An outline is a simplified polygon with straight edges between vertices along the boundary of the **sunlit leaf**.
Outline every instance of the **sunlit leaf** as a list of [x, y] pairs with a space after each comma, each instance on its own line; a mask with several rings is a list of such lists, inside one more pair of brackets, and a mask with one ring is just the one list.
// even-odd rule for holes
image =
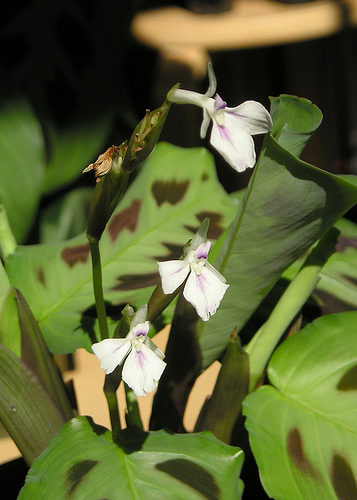
[[[180, 257], [183, 247], [196, 231], [203, 219], [208, 216], [211, 220], [209, 238], [216, 239], [233, 219], [237, 202], [229, 197], [218, 182], [212, 158], [205, 149], [184, 149], [162, 143], [157, 147], [125, 194], [116, 212], [111, 219], [100, 242], [104, 287], [104, 297], [107, 302], [107, 314], [115, 321], [119, 318], [122, 305], [128, 303], [137, 307], [148, 301], [153, 288], [159, 281], [157, 261]], [[6, 267], [11, 284], [21, 290], [39, 324], [48, 345], [53, 352], [59, 353], [72, 352], [79, 347], [89, 348], [95, 339], [96, 324], [89, 247], [84, 234], [69, 241], [55, 244], [20, 247], [7, 259]]]
[[218, 440], [210, 433], [187, 435], [175, 435], [162, 431], [151, 433], [145, 433], [136, 428], [124, 432], [122, 447], [113, 443], [111, 432], [95, 424], [86, 417], [79, 417], [68, 422], [57, 436], [51, 440], [45, 452], [34, 462], [19, 496], [19, 500], [52, 498], [50, 500], [61, 500], [69, 496], [72, 500], [88, 498], [105, 498], [109, 500], [154, 499], [162, 497], [192, 500], [199, 499], [228, 500], [241, 498], [243, 486], [239, 476], [243, 461], [243, 453], [240, 449], [228, 446]]
[[321, 317], [287, 340], [276, 350], [268, 366], [268, 376], [272, 386], [263, 386], [244, 400], [244, 412], [247, 417], [246, 423], [253, 452], [258, 464], [263, 484], [270, 497], [277, 499], [294, 498], [304, 500], [308, 498], [339, 499], [352, 499], [357, 497], [357, 409], [356, 402], [357, 380], [357, 338], [356, 333], [357, 311]]
[[[230, 286], [216, 314], [207, 324], [203, 325], [200, 342], [203, 354], [203, 367], [207, 366], [222, 353], [233, 330], [242, 328], [286, 268], [302, 255], [317, 240], [348, 210], [357, 203], [357, 187], [352, 183], [303, 162], [279, 145], [272, 136], [267, 135], [264, 140], [262, 151], [252, 176], [243, 202], [226, 241], [216, 262], [218, 268], [225, 276]], [[302, 113], [307, 118], [306, 106], [314, 106], [309, 101], [283, 97], [275, 101], [274, 119], [278, 120], [279, 127], [285, 126], [280, 135], [275, 124], [273, 130], [278, 140], [282, 139], [285, 147], [292, 150], [301, 149], [301, 144], [305, 143], [309, 131], [310, 136], [319, 122], [312, 110], [311, 123], [303, 122], [293, 116]], [[290, 120], [286, 127], [280, 119], [280, 105], [284, 119], [288, 116]], [[289, 98], [288, 115], [284, 105]]]

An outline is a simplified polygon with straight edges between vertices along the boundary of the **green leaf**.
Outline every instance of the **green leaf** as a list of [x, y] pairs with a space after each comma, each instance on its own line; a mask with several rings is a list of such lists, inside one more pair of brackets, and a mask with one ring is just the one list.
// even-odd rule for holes
[[249, 378], [249, 355], [242, 349], [239, 338], [235, 338], [229, 342], [222, 360], [222, 365], [212, 394], [203, 407], [200, 415], [194, 430], [211, 430], [215, 436], [225, 442], [229, 443], [232, 431], [237, 419], [241, 412], [243, 401], [248, 392]]
[[16, 249], [17, 243], [10, 227], [5, 207], [0, 204], [0, 256], [3, 262], [5, 261], [8, 255], [12, 253]]
[[50, 151], [51, 155], [50, 160], [47, 166], [43, 186], [43, 192], [47, 194], [68, 184], [79, 177], [83, 169], [98, 155], [98, 151], [102, 148], [113, 122], [113, 116], [108, 111], [106, 114], [98, 115], [94, 118], [79, 119], [71, 124], [58, 128], [51, 124], [47, 124], [47, 132], [49, 136]]
[[19, 357], [21, 357], [21, 331], [16, 296], [16, 292], [13, 288], [9, 287], [5, 298], [1, 308], [0, 319], [0, 342], [3, 344]]
[[89, 206], [93, 193], [93, 188], [79, 188], [68, 193], [45, 208], [41, 211], [40, 230], [40, 239], [41, 243], [53, 243], [57, 241], [66, 240], [76, 236], [86, 230]]
[[47, 348], [37, 323], [23, 296], [19, 290], [15, 290], [18, 311], [18, 315], [21, 331], [21, 356], [22, 360], [26, 365], [42, 383], [51, 396], [66, 420], [72, 418], [73, 414], [60, 372]]
[[[266, 135], [261, 154], [252, 176], [244, 198], [227, 240], [224, 244], [215, 265], [225, 276], [230, 286], [216, 314], [202, 328], [200, 341], [203, 355], [203, 369], [220, 356], [225, 347], [232, 332], [236, 327], [239, 332], [286, 268], [307, 251], [310, 246], [316, 241], [349, 209], [357, 202], [357, 187], [345, 180], [305, 163], [279, 145], [271, 135]], [[301, 129], [287, 135], [282, 132], [285, 146], [294, 149], [296, 144], [300, 144], [308, 129], [305, 123]], [[300, 113], [300, 100], [292, 100], [289, 104], [289, 109], [296, 105], [295, 113]], [[293, 119], [294, 127], [300, 126], [300, 120]], [[312, 130], [317, 121], [313, 118], [310, 128]], [[274, 116], [278, 117], [279, 108], [275, 108]], [[303, 110], [308, 105], [303, 99]], [[285, 106], [281, 112], [285, 117]], [[274, 124], [275, 135], [279, 135]], [[296, 129], [289, 126], [289, 131]]]
[[48, 440], [57, 433], [65, 422], [65, 419], [47, 391], [38, 379], [12, 351], [0, 344], [0, 419], [9, 434], [15, 442], [28, 464], [44, 450]]
[[50, 498], [54, 500], [94, 498], [105, 498], [109, 500], [154, 499], [162, 497], [192, 500], [197, 499], [228, 500], [241, 498], [243, 486], [239, 476], [243, 460], [243, 451], [223, 444], [210, 433], [183, 435], [170, 434], [165, 431], [145, 433], [136, 428], [124, 432], [124, 439], [121, 447], [112, 442], [111, 432], [95, 424], [88, 417], [79, 417], [69, 421], [55, 438], [51, 440], [46, 450], [34, 463], [26, 479], [26, 483], [19, 495], [18, 500], [34, 499], [38, 500]]
[[269, 496], [278, 499], [294, 498], [304, 500], [308, 498], [339, 499], [352, 499], [357, 497], [357, 432], [356, 428], [357, 416], [356, 396], [357, 384], [357, 338], [356, 333], [357, 311], [321, 317], [287, 340], [276, 350], [269, 364], [267, 373], [272, 386], [264, 386], [247, 397], [243, 404], [247, 427], [253, 452], [258, 464], [263, 484]]
[[[336, 247], [336, 252], [328, 261], [320, 273], [320, 280], [316, 287], [316, 294], [322, 301], [322, 306], [324, 314], [336, 312], [341, 312], [353, 308], [357, 308], [357, 236], [357, 225], [349, 220], [341, 218], [335, 225], [341, 232], [338, 243]], [[298, 259], [283, 273], [282, 278], [292, 280], [300, 268], [303, 259]]]
[[308, 100], [303, 98], [299, 98], [291, 95], [281, 95], [277, 98], [271, 98], [271, 115], [273, 119], [273, 127], [270, 133], [280, 145], [285, 149], [296, 156], [300, 156], [306, 144], [309, 140], [312, 133], [320, 126], [322, 119], [322, 114], [320, 110]]
[[3, 102], [0, 107], [0, 173], [1, 177], [0, 194], [0, 202], [5, 206], [12, 231], [18, 243], [24, 241], [29, 232], [35, 216], [40, 199], [45, 168], [44, 149], [44, 142], [39, 122], [30, 105], [24, 98], [17, 97]]
[[7, 296], [10, 285], [9, 280], [2, 264], [1, 262], [0, 267], [0, 307], [1, 309], [3, 303]]
[[299, 272], [288, 286], [280, 298], [267, 320], [253, 337], [246, 347], [246, 351], [249, 355], [249, 391], [254, 390], [263, 374], [267, 363], [278, 343], [280, 339], [297, 318], [304, 305], [312, 294], [319, 280], [319, 276], [321, 269], [329, 258], [335, 251], [339, 231], [333, 226], [316, 244], [308, 255]]
[[[123, 197], [116, 212], [109, 222], [100, 242], [101, 258], [103, 269], [104, 295], [113, 324], [120, 316], [121, 307], [127, 303], [137, 307], [148, 301], [155, 285], [159, 280], [157, 261], [180, 257], [183, 247], [196, 231], [203, 219], [208, 216], [211, 220], [209, 239], [216, 239], [230, 223], [234, 216], [236, 202], [229, 197], [218, 182], [212, 156], [204, 149], [182, 149], [162, 142], [157, 147]], [[69, 241], [51, 245], [40, 245], [20, 247], [7, 259], [6, 268], [11, 284], [21, 290], [38, 322], [47, 344], [52, 351], [58, 353], [72, 352], [79, 347], [89, 348], [97, 338], [89, 247], [84, 234]]]
[[350, 221], [341, 218], [336, 224], [336, 227], [340, 229], [341, 233], [337, 247], [337, 252], [332, 256], [324, 267], [321, 274], [321, 278], [317, 286], [317, 291], [323, 292], [322, 300], [328, 296], [339, 301], [338, 307], [344, 304], [345, 309], [352, 307], [357, 309], [357, 237], [357, 225]]

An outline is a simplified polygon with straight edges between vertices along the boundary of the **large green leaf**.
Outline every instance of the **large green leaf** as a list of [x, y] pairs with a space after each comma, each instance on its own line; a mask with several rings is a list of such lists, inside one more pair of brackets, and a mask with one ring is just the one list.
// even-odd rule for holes
[[[110, 221], [100, 243], [103, 270], [104, 296], [109, 305], [108, 314], [118, 313], [116, 306], [127, 303], [137, 306], [147, 302], [155, 284], [159, 281], [156, 261], [179, 257], [183, 246], [191, 237], [206, 216], [211, 218], [209, 238], [214, 240], [227, 227], [234, 216], [236, 202], [228, 196], [218, 182], [212, 158], [205, 149], [184, 149], [162, 143], [158, 145], [135, 180], [131, 185], [121, 201], [118, 209]], [[39, 324], [48, 345], [53, 352], [61, 353], [70, 352], [81, 346], [89, 349], [95, 338], [95, 317], [89, 248], [84, 235], [68, 241], [56, 244], [20, 247], [7, 259], [6, 268], [11, 284], [21, 290]]]
[[243, 461], [243, 452], [237, 448], [225, 445], [208, 432], [188, 435], [174, 435], [164, 431], [145, 433], [136, 428], [125, 431], [122, 446], [113, 443], [111, 432], [102, 427], [96, 425], [86, 417], [79, 417], [69, 421], [50, 442], [44, 453], [34, 462], [18, 500], [34, 499], [38, 500], [51, 498], [51, 500], [107, 498], [107, 500], [156, 499], [161, 497], [192, 500], [198, 499], [229, 500], [241, 498], [243, 486], [239, 476]]
[[5, 206], [11, 228], [18, 242], [22, 242], [26, 237], [31, 227], [40, 199], [45, 168], [44, 147], [44, 142], [40, 125], [36, 116], [30, 105], [24, 98], [18, 97], [3, 102], [0, 107], [0, 173], [1, 177], [0, 192], [0, 202]]
[[247, 417], [246, 423], [253, 452], [258, 464], [263, 484], [269, 495], [277, 500], [290, 498], [304, 500], [308, 498], [339, 499], [357, 499], [357, 408], [356, 401], [357, 379], [357, 338], [356, 333], [357, 311], [321, 317], [287, 340], [276, 350], [268, 366], [268, 376], [272, 386], [263, 386], [244, 400], [244, 412]]
[[[225, 276], [230, 286], [216, 314], [202, 328], [200, 341], [203, 354], [203, 367], [207, 366], [219, 356], [225, 348], [234, 329], [241, 329], [276, 282], [284, 270], [303, 254], [318, 239], [350, 208], [357, 202], [357, 188], [352, 183], [305, 163], [292, 154], [288, 149], [299, 152], [306, 139], [314, 130], [318, 124], [315, 113], [311, 111], [311, 124], [294, 117], [301, 114], [307, 119], [307, 106], [314, 107], [309, 101], [283, 96], [274, 102], [274, 135], [284, 143], [285, 149], [270, 135], [266, 135], [261, 154], [242, 203], [227, 240], [224, 244], [216, 262], [219, 269]], [[289, 118], [289, 124], [283, 124]], [[289, 103], [287, 114], [287, 99]]]

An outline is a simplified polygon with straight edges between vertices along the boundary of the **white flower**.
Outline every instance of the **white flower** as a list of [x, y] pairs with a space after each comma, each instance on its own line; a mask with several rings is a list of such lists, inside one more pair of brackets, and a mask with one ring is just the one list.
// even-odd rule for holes
[[92, 349], [99, 361], [106, 374], [112, 373], [116, 367], [124, 362], [122, 374], [122, 378], [137, 396], [144, 396], [155, 389], [160, 378], [167, 364], [162, 360], [165, 356], [162, 352], [147, 335], [151, 326], [150, 322], [146, 320], [148, 308], [147, 303], [138, 309], [130, 324], [130, 330], [126, 338], [116, 338], [106, 339], [98, 343], [92, 344]]
[[205, 219], [192, 241], [184, 250], [184, 254], [182, 260], [175, 260], [164, 262], [158, 262], [159, 273], [161, 278], [163, 292], [166, 294], [171, 294], [187, 279], [183, 292], [185, 299], [193, 305], [201, 318], [206, 321], [215, 313], [228, 287], [225, 278], [207, 261], [208, 255], [211, 245], [210, 241], [205, 241], [205, 237], [207, 232], [208, 224]]
[[252, 135], [267, 133], [272, 127], [272, 120], [270, 115], [263, 105], [255, 101], [247, 101], [234, 108], [229, 108], [219, 95], [215, 94], [217, 85], [216, 79], [211, 63], [208, 64], [209, 87], [205, 95], [190, 91], [179, 89], [174, 89], [169, 92], [167, 97], [169, 101], [179, 104], [193, 104], [203, 108], [203, 121], [201, 127], [201, 138], [205, 138], [210, 121], [213, 123], [210, 142], [234, 169], [241, 172], [255, 165], [256, 155]]

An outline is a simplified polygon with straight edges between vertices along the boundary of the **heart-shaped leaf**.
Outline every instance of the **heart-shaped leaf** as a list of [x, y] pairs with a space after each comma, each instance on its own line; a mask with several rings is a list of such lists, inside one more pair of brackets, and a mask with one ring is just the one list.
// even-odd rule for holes
[[357, 497], [357, 426], [357, 407], [356, 403], [357, 379], [357, 338], [356, 333], [357, 311], [321, 317], [287, 340], [276, 350], [268, 366], [268, 376], [272, 386], [264, 386], [247, 397], [243, 404], [247, 427], [253, 452], [258, 464], [263, 484], [269, 495], [277, 500], [291, 498], [304, 500], [308, 498], [339, 499], [352, 499]]
[[45, 452], [34, 462], [19, 496], [19, 500], [52, 498], [51, 500], [95, 498], [105, 498], [109, 500], [156, 499], [163, 496], [170, 498], [226, 500], [242, 498], [243, 485], [239, 477], [243, 461], [243, 453], [240, 449], [228, 446], [218, 440], [209, 432], [187, 435], [178, 435], [170, 434], [165, 431], [146, 433], [134, 428], [124, 431], [122, 444], [118, 445], [113, 442], [111, 432], [95, 424], [88, 417], [79, 417], [69, 421], [49, 443]]

